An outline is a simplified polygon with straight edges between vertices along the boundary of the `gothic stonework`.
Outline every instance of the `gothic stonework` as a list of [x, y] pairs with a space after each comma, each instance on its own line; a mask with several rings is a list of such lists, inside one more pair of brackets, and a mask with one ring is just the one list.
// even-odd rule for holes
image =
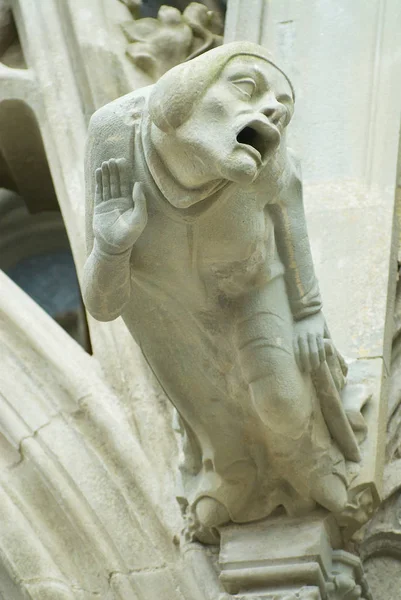
[[127, 96], [95, 113], [90, 126], [86, 169], [87, 181], [88, 258], [85, 269], [84, 296], [88, 310], [99, 320], [112, 320], [121, 315], [143, 352], [150, 366], [178, 412], [183, 426], [185, 462], [182, 467], [185, 499], [202, 527], [214, 528], [228, 521], [243, 522], [266, 517], [281, 504], [290, 515], [313, 508], [315, 503], [340, 514], [347, 502], [347, 462], [358, 463], [362, 456], [341, 399], [347, 368], [333, 344], [321, 310], [322, 304], [307, 237], [298, 162], [286, 147], [285, 130], [292, 117], [295, 95], [290, 81], [263, 48], [251, 44], [235, 43], [213, 50], [168, 72], [151, 88]]
[[223, 600], [252, 600], [259, 597], [264, 600], [274, 598], [281, 600], [285, 598], [308, 600], [373, 600], [359, 559], [355, 555], [345, 551], [331, 549], [341, 544], [341, 538], [332, 517], [321, 511], [298, 519], [290, 519], [283, 516], [266, 520], [262, 523], [245, 525], [231, 525], [221, 528], [220, 564], [221, 570], [220, 578], [229, 593]]
[[[235, 57], [202, 89], [199, 64], [188, 59], [220, 43], [221, 28], [204, 8], [175, 0], [179, 13], [166, 6], [157, 19], [133, 21], [141, 0], [0, 0], [0, 267], [6, 268], [21, 256], [70, 242], [82, 290], [86, 284], [84, 154], [90, 116], [100, 107], [112, 130], [101, 139], [87, 171], [93, 201], [96, 168], [103, 207], [117, 188], [135, 191], [135, 203], [129, 198], [135, 237], [131, 259], [131, 334], [122, 319], [101, 323], [88, 314], [91, 353], [85, 351], [4, 273], [0, 273], [0, 598], [7, 600], [117, 600], [399, 600], [401, 585], [399, 291], [394, 309], [398, 238], [395, 229], [395, 190], [401, 98], [400, 1], [394, 0], [315, 2], [307, 4], [298, 0], [227, 0], [226, 41], [249, 40], [273, 50], [277, 62], [259, 47], [262, 57], [248, 58], [258, 72], [230, 81], [239, 89], [223, 86], [227, 66], [239, 66]], [[278, 64], [297, 89], [297, 116], [283, 130], [264, 193], [280, 189], [279, 202], [266, 205], [262, 220], [247, 219], [243, 210], [260, 206], [252, 185], [231, 181], [203, 197], [204, 186], [175, 180], [188, 162], [208, 176], [221, 167], [229, 136], [263, 156], [270, 149], [257, 123], [220, 128], [226, 106], [234, 123], [237, 105], [219, 101], [229, 88], [252, 105], [266, 76], [277, 101], [276, 86], [287, 81]], [[288, 332], [322, 311], [294, 320], [293, 300], [311, 269], [311, 255], [330, 327], [316, 343], [327, 363], [317, 369], [309, 338], [296, 338], [294, 351]], [[282, 420], [275, 404], [260, 400], [278, 388], [273, 378], [254, 379], [269, 359], [288, 349], [300, 358], [299, 372], [311, 395], [299, 394]], [[160, 96], [150, 119], [149, 100], [155, 88], [144, 90], [176, 62], [189, 61], [159, 85]], [[303, 195], [305, 212], [281, 228], [276, 209], [293, 199], [287, 217]], [[257, 291], [275, 288], [278, 311], [261, 314]], [[331, 486], [322, 476], [320, 495], [308, 450], [312, 449], [322, 473], [336, 460]], [[295, 193], [282, 195], [289, 181], [278, 176], [281, 156], [296, 176]], [[297, 428], [305, 415], [294, 412], [311, 405], [315, 438]], [[260, 264], [276, 251], [284, 273], [260, 272]], [[338, 498], [343, 484], [347, 499], [342, 512], [328, 510], [328, 493]], [[180, 123], [189, 90], [199, 99], [187, 121]], [[16, 191], [21, 220], [10, 216], [10, 189]], [[219, 120], [212, 109], [193, 127], [206, 100], [219, 106]], [[247, 305], [244, 296], [255, 301], [238, 327], [228, 326]], [[259, 333], [273, 335], [276, 347], [257, 347]], [[96, 114], [91, 124], [89, 149], [101, 127]], [[282, 246], [296, 248], [304, 238], [303, 251], [282, 257]], [[212, 141], [217, 150], [211, 161], [201, 145]], [[133, 27], [129, 56], [123, 23]], [[151, 133], [149, 145], [141, 127], [149, 115]], [[204, 491], [217, 491], [209, 503], [197, 501]], [[307, 221], [311, 246], [309, 257], [308, 238], [297, 235]], [[87, 239], [92, 250], [93, 220], [89, 215]], [[225, 522], [228, 507], [241, 523]], [[139, 144], [151, 151], [137, 162]], [[101, 240], [104, 229], [98, 218], [94, 231]], [[297, 155], [303, 166], [301, 197]], [[111, 132], [120, 118], [122, 137]], [[177, 167], [172, 149], [183, 150]], [[226, 3], [206, 0], [210, 10]], [[234, 172], [242, 159], [234, 160], [228, 161]], [[179, 92], [169, 96], [167, 81]], [[158, 336], [168, 337], [168, 344], [158, 344]], [[274, 115], [261, 115], [274, 126]]]
[[[400, 457], [401, 403], [400, 383], [401, 371], [401, 287], [399, 279], [397, 286], [394, 314], [394, 328], [391, 359], [391, 368], [389, 386], [389, 396], [387, 426], [386, 464], [384, 472], [384, 485], [382, 503], [359, 537], [360, 544], [359, 551], [365, 565], [368, 579], [371, 586], [374, 598], [382, 596], [389, 600], [398, 599], [401, 582], [401, 461]], [[397, 194], [400, 200], [401, 180], [398, 180]]]
[[182, 13], [176, 8], [169, 6], [161, 6], [157, 18], [146, 18], [125, 22], [122, 27], [129, 43], [127, 54], [136, 65], [152, 77], [154, 82], [169, 69], [181, 63], [220, 45], [222, 41], [223, 26], [219, 14], [209, 10], [202, 4], [192, 2]]

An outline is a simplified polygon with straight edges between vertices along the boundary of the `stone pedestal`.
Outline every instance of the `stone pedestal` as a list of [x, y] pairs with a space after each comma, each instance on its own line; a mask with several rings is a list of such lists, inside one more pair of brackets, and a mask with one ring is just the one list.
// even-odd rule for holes
[[219, 600], [371, 600], [364, 578], [360, 561], [356, 556], [338, 549], [341, 543], [340, 532], [333, 518], [322, 511], [304, 518], [291, 518], [284, 516], [246, 525], [231, 525], [221, 529], [220, 578], [227, 592]]

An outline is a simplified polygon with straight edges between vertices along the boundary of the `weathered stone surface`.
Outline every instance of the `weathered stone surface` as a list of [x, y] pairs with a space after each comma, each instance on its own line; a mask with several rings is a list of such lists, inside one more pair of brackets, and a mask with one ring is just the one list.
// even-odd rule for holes
[[146, 598], [145, 587], [159, 593], [164, 580], [171, 598], [203, 598], [191, 570], [191, 557], [186, 561], [172, 540], [180, 525], [178, 510], [162, 501], [162, 481], [155, 480], [148, 459], [140, 446], [121, 403], [107, 384], [95, 358], [88, 355], [45, 313], [2, 274], [1, 281], [0, 332], [0, 353], [2, 357], [0, 372], [0, 509], [2, 524], [0, 539], [0, 553], [3, 558], [0, 591], [7, 599], [19, 599], [23, 592], [31, 598], [83, 598], [94, 597]]
[[[347, 501], [347, 462], [358, 463], [361, 457], [356, 439], [340, 398], [346, 367], [332, 343], [321, 309], [321, 302], [308, 243], [297, 162], [286, 149], [285, 130], [293, 111], [293, 86], [260, 46], [238, 43], [215, 49], [166, 73], [154, 87], [128, 95], [97, 112], [91, 120], [86, 164], [88, 257], [82, 287], [87, 308], [96, 319], [108, 321], [122, 316], [167, 395], [178, 410], [183, 433], [185, 462], [182, 469], [185, 497], [180, 501], [200, 540], [206, 540], [202, 527], [210, 529], [227, 521], [244, 522], [268, 516], [280, 504], [292, 515], [317, 503], [336, 513], [341, 512]], [[363, 401], [353, 412], [361, 419]]]
[[373, 599], [399, 600], [401, 585], [401, 561], [394, 557], [390, 556], [383, 556], [370, 559], [364, 562], [364, 567], [371, 591]]
[[[362, 360], [365, 371], [370, 360], [376, 366], [371, 368], [377, 382], [370, 381], [374, 392], [370, 430], [374, 451], [369, 462], [369, 477], [377, 491], [381, 491], [385, 446], [383, 435], [386, 425], [386, 380], [389, 373], [393, 322], [393, 307], [396, 278], [397, 239], [395, 214], [396, 184], [401, 94], [401, 71], [397, 23], [401, 16], [401, 6], [396, 0], [366, 4], [360, 0], [351, 4], [341, 1], [333, 5], [311, 2], [306, 10], [302, 3], [271, 1], [268, 6], [260, 0], [255, 0], [250, 7], [258, 19], [258, 28], [242, 2], [235, 0], [229, 4], [225, 32], [228, 42], [240, 37], [268, 45], [286, 68], [297, 90], [297, 106], [288, 142], [300, 155], [302, 164], [306, 213], [313, 255], [321, 287], [325, 313], [333, 337], [346, 358]], [[392, 423], [392, 435], [397, 430], [396, 419]], [[363, 61], [349, 58], [364, 55]]]
[[211, 11], [203, 4], [192, 2], [182, 13], [175, 7], [162, 5], [159, 10], [157, 18], [146, 18], [124, 22], [122, 27], [128, 41], [127, 54], [135, 65], [146, 73], [155, 81], [169, 69], [208, 50], [221, 45], [222, 41], [223, 24], [219, 13]]
[[[214, 549], [207, 552], [197, 543], [180, 550], [176, 533], [183, 525], [174, 500], [178, 451], [171, 423], [173, 412], [121, 320], [103, 324], [89, 318], [94, 358], [86, 355], [2, 276], [1, 280], [0, 367], [1, 416], [0, 455], [1, 530], [0, 595], [8, 600], [29, 597], [41, 600], [103, 598], [154, 598], [231, 600], [216, 580]], [[227, 40], [246, 39], [266, 44], [285, 63], [299, 93], [291, 143], [302, 157], [306, 210], [316, 268], [321, 284], [329, 326], [340, 351], [358, 361], [373, 394], [364, 412], [368, 423], [368, 436], [362, 443], [363, 466], [359, 481], [374, 482], [373, 490], [380, 488], [383, 453], [383, 385], [390, 362], [392, 273], [391, 238], [400, 97], [399, 84], [399, 2], [395, 0], [328, 4], [313, 0], [306, 10], [301, 2], [229, 1]], [[15, 35], [8, 7], [0, 3], [0, 110], [10, 102], [34, 113], [80, 275], [86, 255], [84, 242], [83, 157], [87, 122], [94, 109], [133, 89], [152, 81], [125, 56], [126, 42], [120, 25], [130, 17], [126, 7], [114, 0], [11, 1], [19, 39]], [[376, 598], [398, 598], [397, 561], [383, 554], [399, 552], [399, 388], [397, 370], [393, 371], [389, 418], [388, 465], [384, 488], [385, 503], [371, 529], [372, 551], [381, 550], [376, 557], [366, 554], [365, 565]], [[236, 599], [289, 600], [319, 598], [318, 588], [309, 586], [286, 592], [240, 592]], [[17, 143], [16, 166], [23, 172], [27, 138], [9, 135]], [[322, 246], [322, 231], [333, 246], [332, 256]], [[355, 596], [348, 579], [340, 588]], [[0, 160], [0, 182], [8, 176]], [[119, 519], [127, 521], [127, 531], [122, 531]], [[358, 440], [363, 440], [363, 428], [358, 428]], [[344, 234], [344, 245], [334, 243]], [[334, 234], [326, 224], [333, 222]]]
[[224, 600], [231, 598], [238, 600], [244, 600], [257, 598], [261, 600], [323, 600], [372, 599], [360, 561], [356, 556], [342, 550], [334, 550], [341, 542], [341, 535], [333, 519], [321, 512], [298, 519], [290, 519], [284, 516], [248, 525], [235, 526], [231, 525], [221, 528], [221, 549], [220, 553], [221, 579], [230, 595], [222, 596]]
[[400, 371], [400, 286], [398, 282], [394, 318], [394, 330], [391, 361], [391, 370], [389, 378], [389, 398], [387, 419], [386, 462], [384, 469], [384, 475], [382, 503], [370, 522], [359, 535], [360, 545], [360, 552], [363, 559], [367, 578], [372, 590], [373, 598], [380, 597], [392, 599], [398, 597], [399, 593], [400, 580], [398, 574], [400, 570], [401, 563], [398, 559], [401, 553], [401, 471], [400, 448], [400, 402], [401, 398], [399, 381]]
[[[1, 279], [0, 368], [1, 415], [0, 462], [2, 529], [0, 537], [1, 557], [0, 595], [10, 600], [28, 597], [44, 599], [67, 598], [85, 600], [89, 597], [116, 598], [117, 592], [110, 592], [109, 577], [115, 572], [128, 577], [131, 572], [156, 569], [175, 572], [171, 598], [198, 597], [197, 585], [191, 572], [191, 558], [187, 563], [171, 540], [183, 525], [174, 498], [174, 471], [168, 467], [176, 461], [177, 447], [171, 425], [172, 411], [141, 360], [122, 323], [106, 326], [90, 323], [95, 358], [89, 356], [3, 275]], [[125, 54], [125, 40], [121, 32], [121, 56], [115, 49], [115, 39], [110, 33], [114, 21], [106, 21], [106, 13], [118, 19], [113, 3], [40, 2], [13, 2], [13, 12], [29, 69], [0, 66], [0, 108], [22, 105], [36, 120], [79, 273], [85, 256], [84, 242], [83, 163], [87, 119], [95, 108], [141, 83]], [[25, 167], [25, 173], [36, 178], [24, 153], [28, 140], [16, 135], [9, 142], [15, 160]], [[142, 598], [131, 582], [119, 598]], [[143, 484], [147, 490], [145, 501], [139, 489]], [[10, 123], [19, 112], [8, 111]], [[113, 69], [120, 57], [124, 68]], [[102, 507], [106, 511], [100, 519], [96, 511]], [[145, 514], [151, 515], [147, 530]], [[108, 528], [115, 518], [116, 528]], [[136, 478], [143, 481], [137, 489]], [[167, 542], [168, 554], [162, 549]]]

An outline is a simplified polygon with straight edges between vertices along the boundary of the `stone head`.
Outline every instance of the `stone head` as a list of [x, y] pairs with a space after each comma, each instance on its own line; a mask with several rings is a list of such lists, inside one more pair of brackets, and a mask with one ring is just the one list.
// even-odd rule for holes
[[[235, 42], [212, 50], [167, 72], [155, 85], [150, 97], [149, 106], [150, 118], [159, 131], [169, 138], [164, 147], [170, 146], [167, 162], [174, 172], [174, 155], [182, 167], [184, 160], [186, 172], [195, 171], [208, 175], [210, 179], [224, 179], [247, 184], [255, 180], [258, 175], [280, 146], [285, 129], [293, 115], [294, 93], [290, 81], [280, 68], [273, 63], [270, 54], [260, 46], [245, 42]], [[163, 143], [159, 143], [159, 150], [163, 159]], [[194, 172], [193, 184], [199, 183]]]

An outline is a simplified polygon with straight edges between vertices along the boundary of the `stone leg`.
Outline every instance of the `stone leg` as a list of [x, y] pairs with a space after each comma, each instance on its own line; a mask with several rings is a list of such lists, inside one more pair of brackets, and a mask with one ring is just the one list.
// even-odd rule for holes
[[326, 426], [310, 374], [300, 372], [293, 351], [293, 320], [283, 278], [279, 277], [269, 283], [266, 289], [252, 297], [239, 314], [236, 336], [242, 373], [249, 386], [254, 407], [263, 425], [264, 441], [268, 450], [271, 465], [304, 499], [312, 499], [331, 511], [339, 512], [344, 508], [347, 498], [344, 461]]

